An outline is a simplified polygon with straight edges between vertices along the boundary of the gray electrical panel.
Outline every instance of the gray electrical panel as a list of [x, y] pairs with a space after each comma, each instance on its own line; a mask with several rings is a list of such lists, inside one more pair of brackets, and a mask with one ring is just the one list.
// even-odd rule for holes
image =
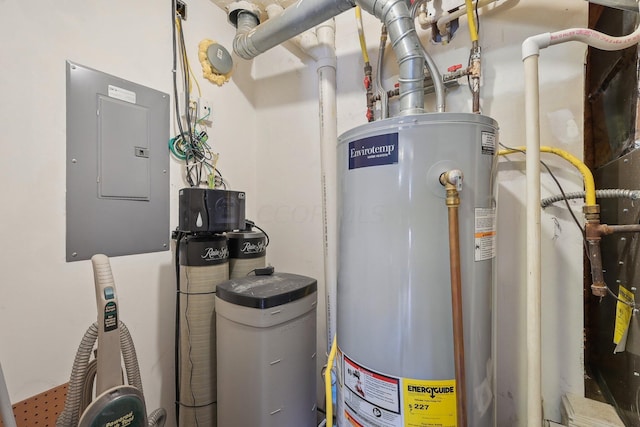
[[68, 61], [66, 65], [67, 178], [66, 197], [66, 261], [86, 260], [97, 253], [115, 256], [169, 250], [169, 224], [169, 159], [167, 145], [169, 138], [169, 95], [150, 88]]

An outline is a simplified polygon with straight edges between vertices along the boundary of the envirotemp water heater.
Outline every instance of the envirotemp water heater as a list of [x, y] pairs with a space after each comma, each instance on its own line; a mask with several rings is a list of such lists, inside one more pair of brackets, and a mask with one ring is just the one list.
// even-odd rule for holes
[[460, 248], [468, 426], [493, 427], [492, 294], [492, 276], [496, 237], [495, 169], [498, 146], [498, 126], [494, 120], [486, 116], [462, 113], [431, 113], [397, 117], [365, 124], [341, 135], [338, 145], [339, 215], [339, 256], [337, 289], [338, 393], [336, 414], [339, 426], [395, 427], [418, 426], [456, 426], [456, 395], [448, 236], [448, 222], [445, 189], [438, 178], [447, 171], [458, 169], [465, 175], [460, 190]]

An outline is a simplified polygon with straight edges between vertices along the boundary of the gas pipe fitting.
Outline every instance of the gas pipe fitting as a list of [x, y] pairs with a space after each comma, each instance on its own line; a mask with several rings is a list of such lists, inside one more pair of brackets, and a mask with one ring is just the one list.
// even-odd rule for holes
[[604, 281], [603, 272], [601, 250], [600, 245], [601, 237], [604, 233], [604, 229], [600, 223], [600, 209], [599, 205], [588, 205], [583, 207], [583, 211], [586, 220], [585, 231], [588, 247], [588, 252], [591, 268], [591, 273], [592, 279], [591, 290], [593, 295], [599, 297], [604, 297], [607, 293], [607, 286]]

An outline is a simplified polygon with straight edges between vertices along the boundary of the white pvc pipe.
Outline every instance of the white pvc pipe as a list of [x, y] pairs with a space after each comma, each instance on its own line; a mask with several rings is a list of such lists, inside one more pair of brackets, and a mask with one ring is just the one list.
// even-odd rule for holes
[[337, 160], [336, 146], [338, 137], [337, 132], [336, 62], [335, 49], [335, 22], [331, 20], [317, 27], [316, 32], [318, 39], [319, 45], [330, 48], [325, 58], [317, 58], [319, 83], [319, 110], [320, 130], [322, 190], [323, 230], [324, 256], [324, 269], [327, 311], [327, 350], [328, 352], [336, 332], [336, 318], [334, 314], [336, 306], [337, 266]]
[[[437, 27], [440, 34], [444, 34], [447, 32], [446, 27], [450, 22], [455, 20], [466, 14], [466, 6], [462, 5], [455, 11], [451, 13], [444, 13], [437, 21]], [[475, 0], [474, 5], [479, 1], [478, 8], [482, 8], [498, 0]]]
[[0, 416], [5, 427], [16, 427], [15, 419], [11, 403], [6, 384], [1, 364], [0, 365]]
[[526, 309], [527, 323], [527, 337], [526, 341], [527, 359], [527, 427], [538, 427], [542, 426], [541, 361], [541, 266], [540, 224], [541, 220], [540, 195], [540, 141], [538, 61], [540, 49], [570, 41], [578, 41], [602, 50], [620, 50], [632, 46], [640, 41], [640, 25], [634, 32], [627, 36], [613, 37], [593, 30], [581, 28], [567, 29], [552, 33], [545, 33], [530, 37], [523, 42], [522, 49], [525, 76], [526, 175], [527, 183], [526, 212], [527, 228], [527, 305]]
[[526, 212], [527, 224], [526, 231], [527, 243], [526, 331], [527, 377], [527, 427], [540, 427], [542, 422], [541, 383], [542, 372], [541, 367], [541, 260], [540, 234], [541, 212], [539, 203], [540, 199], [539, 105], [538, 56], [532, 55], [524, 60], [525, 72], [525, 112], [526, 144], [527, 208]]
[[[336, 318], [334, 314], [336, 305], [337, 269], [337, 161], [336, 153], [337, 136], [337, 114], [336, 73], [337, 61], [335, 49], [335, 20], [331, 19], [300, 35], [290, 40], [316, 62], [318, 77], [320, 140], [321, 186], [323, 240], [323, 254], [326, 312], [327, 354], [331, 348], [332, 340], [336, 332]], [[273, 6], [270, 16], [276, 17], [279, 11]]]

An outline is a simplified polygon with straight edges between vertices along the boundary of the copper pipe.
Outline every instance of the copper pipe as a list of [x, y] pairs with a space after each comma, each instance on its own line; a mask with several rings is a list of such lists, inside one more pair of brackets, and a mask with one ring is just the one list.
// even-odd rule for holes
[[453, 330], [456, 391], [457, 415], [457, 427], [467, 427], [466, 398], [466, 384], [464, 342], [463, 317], [462, 288], [460, 254], [459, 219], [458, 210], [460, 203], [458, 190], [461, 186], [462, 176], [461, 171], [454, 171], [460, 174], [456, 175], [450, 172], [441, 175], [441, 183], [444, 183], [446, 190], [446, 204], [448, 208], [449, 236], [450, 264]]

